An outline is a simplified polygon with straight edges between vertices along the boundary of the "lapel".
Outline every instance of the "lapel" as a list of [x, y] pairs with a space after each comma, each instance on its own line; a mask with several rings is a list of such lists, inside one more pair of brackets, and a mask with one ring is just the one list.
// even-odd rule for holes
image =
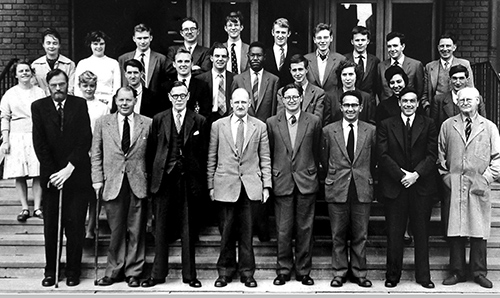
[[112, 117], [110, 117], [107, 123], [107, 127], [108, 126], [110, 131], [111, 137], [115, 143], [119, 150], [123, 150], [121, 148], [121, 136], [119, 132], [118, 121], [118, 112], [115, 112]]
[[366, 141], [367, 134], [366, 133], [367, 128], [364, 124], [364, 123], [358, 120], [358, 129], [357, 134], [356, 149], [354, 153], [354, 160], [351, 162], [354, 164], [360, 154], [360, 153], [364, 147], [364, 144]]
[[183, 125], [184, 131], [183, 142], [183, 144], [184, 146], [189, 138], [191, 131], [192, 130], [195, 123], [194, 114], [195, 113], [188, 109], [186, 109], [186, 112], [184, 121]]
[[[461, 114], [457, 114], [459, 115], [454, 116], [454, 122], [453, 126], [454, 128], [461, 137], [462, 140], [465, 145], [466, 147], [468, 143], [466, 139], [465, 134], [464, 124], [461, 118]], [[471, 134], [472, 136], [472, 131]]]
[[401, 117], [396, 117], [398, 118], [394, 118], [392, 122], [392, 130], [404, 154], [405, 151], [404, 138], [403, 132], [404, 126]]
[[370, 73], [374, 63], [374, 57], [371, 55], [367, 53], [366, 66], [366, 71], [364, 72], [363, 79], [365, 79], [369, 73]]
[[287, 123], [285, 111], [284, 111], [279, 114], [277, 121], [278, 119], [278, 130], [280, 134], [287, 151], [288, 155], [292, 155], [293, 153], [290, 136], [288, 128], [288, 123]]
[[347, 152], [342, 125], [342, 121], [338, 121], [337, 123], [336, 121], [333, 127], [334, 138], [340, 150], [347, 160], [350, 160]]
[[312, 52], [314, 53], [311, 53], [311, 57], [309, 71], [312, 75], [315, 82], [317, 82], [317, 85], [321, 87], [322, 87], [322, 83], [319, 78], [319, 69], [316, 54], [316, 52]]
[[268, 70], [273, 73], [277, 73], [279, 72], [278, 67], [276, 64], [276, 59], [274, 53], [273, 47], [271, 47], [270, 49], [269, 47], [267, 58], [266, 56], [266, 60], [269, 59], [269, 64], [267, 64], [271, 66], [272, 67]]
[[312, 84], [308, 82], [306, 89], [304, 91], [302, 106], [303, 108], [301, 109], [305, 112], [314, 97], [314, 91], [312, 87], [311, 86]]
[[478, 115], [475, 122], [477, 123], [472, 122], [472, 128], [471, 133], [467, 142], [467, 145], [477, 136], [485, 129], [484, 124], [484, 120]]
[[424, 126], [424, 119], [420, 115], [416, 115], [411, 129], [411, 135], [412, 133], [411, 140], [411, 144], [410, 148], [412, 148], [422, 131]]
[[[170, 138], [172, 126], [172, 109], [168, 109], [164, 115], [164, 122], [163, 122], [166, 140], [167, 145], [170, 141]], [[175, 125], [174, 128], [175, 130]]]
[[432, 61], [430, 65], [430, 77], [432, 88], [435, 89], [437, 85], [439, 68], [440, 61], [438, 60], [436, 61]]
[[132, 148], [139, 138], [143, 129], [144, 129], [143, 120], [138, 114], [134, 113], [133, 115], [134, 119], [133, 136], [133, 138], [130, 145], [130, 148]]
[[447, 93], [443, 100], [443, 109], [446, 114], [448, 118], [451, 117], [455, 116], [454, 111], [454, 106], [455, 104], [453, 102], [452, 95], [451, 91]]
[[257, 102], [255, 110], [257, 111], [259, 108], [261, 103], [262, 103], [265, 92], [267, 89], [269, 78], [269, 77], [268, 73], [264, 70], [262, 73], [262, 80], [260, 83], [259, 93], [259, 97]]
[[249, 142], [256, 130], [255, 124], [253, 119], [250, 116], [246, 119], [248, 119], [247, 127], [246, 136], [244, 140], [243, 149], [243, 153], [244, 153]]
[[155, 68], [155, 66], [157, 62], [158, 57], [156, 53], [156, 52], [151, 51], [150, 55], [148, 73], [147, 78], [147, 82], [150, 82]]
[[242, 73], [247, 69], [248, 59], [247, 54], [249, 49], [249, 45], [242, 43], [241, 49], [241, 53], [240, 58], [241, 56], [240, 67], [239, 72]]
[[304, 138], [306, 130], [307, 130], [309, 123], [309, 119], [306, 114], [302, 111], [298, 120], [297, 134], [296, 136], [293, 153], [292, 157], [292, 161], [295, 157], [297, 152], [298, 152]]
[[[74, 105], [76, 98], [72, 96], [68, 95], [66, 101], [66, 102], [64, 105], [64, 120], [63, 127], [67, 127], [67, 125], [72, 121], [70, 120], [74, 118], [75, 108], [74, 110]], [[57, 117], [59, 116], [56, 110]], [[53, 104], [53, 106], [55, 110], [55, 106]]]
[[230, 101], [231, 99], [231, 94], [230, 89], [231, 91], [231, 86], [233, 79], [233, 74], [230, 72], [226, 70], [224, 75], [225, 81], [225, 92], [226, 106], [227, 110], [225, 115], [229, 115], [230, 114], [232, 110]]
[[202, 54], [202, 50], [201, 46], [197, 44], [195, 48], [193, 49], [192, 56], [193, 65], [197, 64], [199, 59]]
[[255, 115], [256, 109], [257, 111], [256, 105], [252, 97], [253, 95], [251, 94], [252, 86], [251, 77], [250, 73], [251, 69], [248, 70], [241, 74], [241, 77], [243, 81], [244, 88], [249, 91], [251, 100], [251, 104], [249, 109], [249, 113], [253, 115]]
[[53, 101], [51, 97], [49, 96], [50, 97], [46, 97], [46, 103], [45, 103], [42, 105], [44, 108], [46, 112], [45, 114], [49, 116], [49, 117], [54, 123], [58, 128], [59, 126], [59, 115], [57, 111]]
[[336, 61], [337, 59], [333, 57], [332, 51], [330, 51], [330, 53], [327, 59], [327, 65], [326, 63], [325, 73], [323, 78], [323, 82], [320, 83], [324, 86], [324, 82], [327, 82], [329, 77], [332, 72], [333, 67], [336, 65]]
[[232, 150], [235, 154], [238, 154], [232, 134], [231, 127], [231, 116], [229, 116], [222, 119], [221, 126], [222, 124], [221, 132], [225, 137]]

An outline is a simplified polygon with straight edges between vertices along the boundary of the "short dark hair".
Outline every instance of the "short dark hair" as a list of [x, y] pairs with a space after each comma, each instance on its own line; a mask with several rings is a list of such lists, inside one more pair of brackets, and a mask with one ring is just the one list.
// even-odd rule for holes
[[322, 23], [318, 23], [313, 30], [313, 36], [316, 36], [316, 34], [323, 30], [328, 30], [330, 32], [330, 36], [334, 37], [333, 36], [333, 30], [331, 25], [330, 24]]
[[400, 42], [402, 45], [405, 44], [406, 40], [406, 38], [404, 34], [399, 32], [394, 31], [389, 33], [388, 33], [386, 37], [386, 42], [390, 41], [391, 40], [396, 37], [400, 39]]
[[17, 71], [17, 67], [20, 65], [27, 65], [29, 68], [33, 76], [35, 74], [35, 70], [32, 68], [30, 63], [26, 60], [17, 60], [13, 65], [11, 69], [12, 71], [12, 75], [15, 77]]
[[251, 48], [256, 47], [260, 47], [263, 51], [265, 50], [265, 46], [262, 42], [258, 41], [256, 41], [252, 42], [249, 46], [249, 52]]
[[135, 36], [135, 32], [149, 32], [151, 36], [153, 33], [152, 29], [150, 27], [143, 23], [140, 23], [134, 27], [134, 34]]
[[449, 32], [446, 32], [440, 35], [438, 40], [438, 44], [441, 39], [451, 39], [454, 45], [455, 43], [456, 45], [457, 39], [457, 38], [455, 34], [451, 32], [447, 31]]
[[361, 77], [361, 73], [356, 63], [350, 60], [344, 60], [340, 62], [336, 70], [335, 71], [337, 76], [338, 82], [338, 86], [342, 86], [341, 74], [343, 70], [350, 67], [354, 67], [354, 69], [356, 76], [356, 81], [362, 79]]
[[370, 40], [371, 36], [370, 30], [367, 28], [363, 26], [356, 26], [352, 29], [351, 34], [351, 38], [354, 38], [354, 35], [357, 34], [367, 35], [367, 39]]
[[110, 39], [104, 32], [100, 30], [96, 30], [96, 31], [89, 32], [86, 36], [85, 41], [85, 45], [89, 47], [92, 42], [98, 41], [101, 39], [102, 39], [107, 43], [109, 40]]
[[213, 54], [216, 48], [217, 49], [225, 49], [227, 54], [229, 55], [229, 52], [226, 46], [222, 43], [218, 42], [214, 42], [214, 43], [210, 49], [209, 51], [209, 55], [212, 56], [213, 56]]
[[191, 58], [191, 62], [192, 61], [192, 57], [191, 52], [184, 48], [184, 46], [182, 46], [178, 48], [174, 56], [174, 60], [175, 62], [175, 57], [180, 54], [182, 53], [187, 54], [189, 54]]
[[340, 104], [343, 104], [343, 99], [347, 96], [353, 96], [357, 98], [360, 105], [364, 102], [362, 102], [362, 97], [361, 93], [357, 90], [349, 90], [344, 92], [343, 92], [339, 99]]
[[384, 76], [387, 82], [388, 83], [394, 76], [395, 75], [400, 74], [403, 79], [405, 83], [405, 86], [407, 86], [409, 82], [409, 80], [408, 76], [401, 67], [392, 65], [394, 66], [391, 66], [385, 71]]
[[226, 20], [225, 24], [227, 24], [229, 22], [233, 23], [237, 23], [239, 21], [241, 25], [243, 22], [243, 16], [241, 12], [239, 11], [233, 12], [235, 11], [231, 12], [230, 12], [228, 16], [227, 15], [225, 20]]
[[183, 81], [179, 81], [177, 80], [173, 82], [169, 91], [170, 93], [172, 89], [176, 87], [186, 87], [188, 89], [188, 93], [189, 91], [188, 87]]
[[275, 24], [283, 28], [288, 28], [290, 31], [291, 27], [290, 24], [288, 20], [289, 19], [283, 18], [277, 18], [273, 23], [273, 29]]
[[140, 72], [142, 72], [144, 71], [144, 67], [142, 63], [139, 61], [135, 59], [130, 59], [126, 61], [125, 62], [123, 67], [123, 71], [126, 71], [127, 66], [135, 67], [139, 69]]
[[303, 95], [303, 91], [301, 87], [293, 83], [289, 83], [291, 84], [288, 84], [283, 87], [282, 93], [283, 97], [285, 93], [290, 89], [296, 89], [301, 97]]
[[414, 93], [417, 97], [418, 100], [418, 94], [414, 88], [412, 87], [406, 87], [402, 89], [399, 95], [399, 99], [401, 99], [403, 95], [407, 94], [408, 93]]
[[451, 67], [449, 71], [449, 75], [450, 77], [456, 73], [460, 72], [464, 72], [467, 79], [468, 77], [469, 79], [469, 72], [467, 68], [463, 65], [462, 64], [458, 64]]
[[124, 87], [120, 87], [116, 92], [113, 97], [113, 101], [115, 101], [118, 95], [118, 94], [121, 90], [133, 92], [132, 93], [135, 99], [138, 95], [136, 90], [133, 88], [129, 86], [122, 86]]
[[57, 68], [55, 68], [47, 73], [46, 78], [46, 82], [49, 83], [52, 78], [61, 74], [63, 74], [65, 78], [67, 84], [69, 80], [67, 73], [62, 70]]
[[308, 68], [308, 59], [307, 59], [301, 54], [294, 54], [290, 59], [290, 64], [295, 63], [299, 63], [303, 62], [306, 69]]
[[181, 31], [182, 29], [182, 24], [187, 21], [190, 21], [194, 23], [197, 29], [199, 28], [198, 23], [195, 18], [191, 17], [187, 17], [183, 19], [182, 18], [181, 25]]
[[46, 28], [42, 34], [43, 41], [46, 36], [52, 36], [58, 40], [60, 43], [61, 41], [61, 37], [59, 33], [56, 29], [52, 28]]

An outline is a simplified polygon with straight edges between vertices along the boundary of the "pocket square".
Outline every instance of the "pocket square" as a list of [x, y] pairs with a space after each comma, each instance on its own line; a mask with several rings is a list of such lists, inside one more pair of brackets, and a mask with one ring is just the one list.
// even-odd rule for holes
[[193, 134], [193, 136], [195, 136], [199, 134], [199, 131], [195, 131]]

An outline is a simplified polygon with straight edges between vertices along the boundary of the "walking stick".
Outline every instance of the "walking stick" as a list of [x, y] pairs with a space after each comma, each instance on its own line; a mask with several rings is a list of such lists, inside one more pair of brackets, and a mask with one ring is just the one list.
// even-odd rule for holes
[[62, 187], [59, 191], [59, 195], [58, 216], [58, 222], [57, 243], [57, 248], [56, 253], [57, 251], [56, 260], [56, 264], [55, 283], [55, 288], [58, 288], [58, 284], [60, 267], [60, 259], [62, 240], [62, 209], [63, 193], [63, 189]]
[[96, 189], [95, 191], [96, 195], [96, 214], [95, 235], [94, 252], [95, 256], [94, 261], [95, 276], [94, 285], [97, 286], [98, 284], [98, 251], [99, 231], [99, 227], [100, 199], [100, 189]]

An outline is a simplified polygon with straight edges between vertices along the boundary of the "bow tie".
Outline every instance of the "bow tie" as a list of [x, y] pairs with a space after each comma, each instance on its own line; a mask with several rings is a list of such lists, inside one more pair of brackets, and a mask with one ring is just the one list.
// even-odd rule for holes
[[320, 58], [324, 61], [328, 56], [328, 54], [322, 55], [324, 54], [319, 54]]

